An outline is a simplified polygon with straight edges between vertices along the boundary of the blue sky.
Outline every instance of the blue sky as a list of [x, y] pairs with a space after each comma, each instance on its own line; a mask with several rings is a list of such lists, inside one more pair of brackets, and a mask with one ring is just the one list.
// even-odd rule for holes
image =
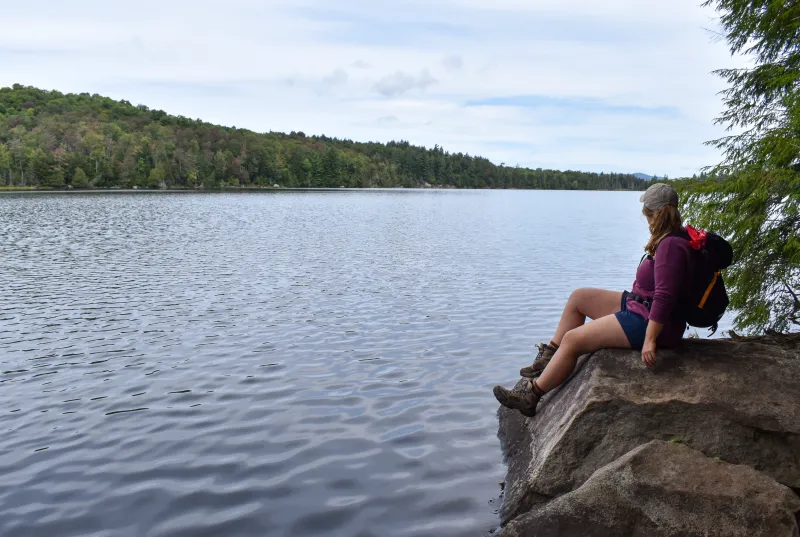
[[546, 168], [634, 172], [686, 176], [720, 159], [717, 151], [702, 144], [724, 133], [712, 120], [722, 111], [718, 92], [725, 87], [711, 70], [743, 65], [714, 33], [716, 16], [696, 0], [397, 0], [390, 3], [361, 0], [229, 0], [223, 3], [204, 0], [71, 0], [28, 0], [2, 5], [4, 31], [0, 34], [0, 87], [18, 83], [63, 91], [99, 93], [179, 114], [258, 131], [301, 131], [365, 141], [403, 139], [426, 146], [440, 145], [449, 151], [483, 155], [497, 163]]

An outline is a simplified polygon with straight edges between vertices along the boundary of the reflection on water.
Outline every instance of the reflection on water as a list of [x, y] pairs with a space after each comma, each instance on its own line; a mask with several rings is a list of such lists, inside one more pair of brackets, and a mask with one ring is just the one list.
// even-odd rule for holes
[[496, 525], [496, 503], [503, 474], [491, 385], [512, 382], [519, 367], [530, 360], [534, 343], [549, 336], [568, 293], [576, 286], [629, 287], [646, 233], [634, 192], [355, 192], [195, 194], [33, 194], [0, 196], [0, 452], [0, 535], [170, 535], [333, 535], [337, 536], [482, 535]]

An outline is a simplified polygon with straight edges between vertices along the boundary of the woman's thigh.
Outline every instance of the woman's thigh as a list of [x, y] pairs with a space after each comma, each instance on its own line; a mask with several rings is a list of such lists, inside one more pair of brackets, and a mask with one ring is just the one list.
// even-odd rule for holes
[[621, 305], [622, 292], [591, 288], [582, 288], [573, 292], [571, 298], [580, 313], [592, 319], [598, 319], [620, 311]]
[[631, 348], [631, 345], [616, 316], [612, 314], [604, 316], [580, 327], [574, 329], [567, 333], [565, 339], [568, 345], [572, 346], [582, 354], [592, 352], [606, 348]]

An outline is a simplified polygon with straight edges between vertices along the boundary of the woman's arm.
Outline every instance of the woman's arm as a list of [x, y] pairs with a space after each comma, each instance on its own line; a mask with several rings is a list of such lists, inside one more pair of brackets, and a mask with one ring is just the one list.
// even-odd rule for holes
[[657, 338], [661, 334], [665, 322], [670, 319], [678, 305], [684, 290], [683, 288], [688, 262], [688, 251], [682, 243], [683, 239], [675, 237], [668, 237], [662, 241], [657, 248], [654, 265], [655, 292], [649, 315], [649, 320], [642, 352], [642, 359], [649, 368], [655, 366], [655, 355]]
[[650, 320], [648, 324], [645, 337], [645, 341], [642, 350], [642, 359], [646, 366], [651, 368], [655, 366], [656, 362], [655, 352], [657, 339], [663, 329], [664, 324]]
[[688, 253], [685, 240], [675, 237], [668, 237], [661, 242], [657, 249], [654, 264], [654, 270], [655, 290], [648, 320], [663, 324], [672, 316], [684, 291], [683, 286], [688, 262]]

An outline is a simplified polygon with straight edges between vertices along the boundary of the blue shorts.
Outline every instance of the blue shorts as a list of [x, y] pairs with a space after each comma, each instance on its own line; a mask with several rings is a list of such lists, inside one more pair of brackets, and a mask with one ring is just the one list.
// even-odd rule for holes
[[648, 321], [642, 316], [636, 313], [629, 311], [627, 307], [627, 303], [628, 293], [623, 293], [621, 305], [621, 311], [617, 312], [615, 315], [623, 330], [630, 344], [632, 349], [641, 350], [644, 343]]

